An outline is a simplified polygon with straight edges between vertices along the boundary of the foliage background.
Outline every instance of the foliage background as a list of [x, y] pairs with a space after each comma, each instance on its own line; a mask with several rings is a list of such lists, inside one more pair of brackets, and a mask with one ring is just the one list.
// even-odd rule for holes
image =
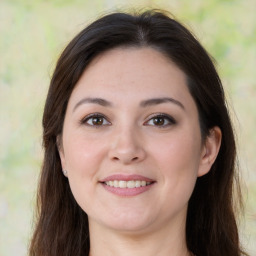
[[244, 245], [252, 256], [256, 256], [256, 158], [255, 154], [256, 136], [255, 132], [256, 122], [256, 20], [255, 16], [256, 4], [255, 0], [158, 0], [93, 0], [0, 0], [0, 252], [1, 256], [17, 255], [26, 256], [33, 219], [33, 212], [37, 180], [42, 159], [41, 138], [41, 120], [44, 100], [51, 75], [60, 52], [70, 39], [87, 24], [103, 14], [120, 8], [125, 9], [147, 7], [164, 8], [170, 11], [196, 33], [200, 41], [217, 61], [219, 72], [222, 78], [231, 107], [238, 137], [241, 172], [244, 182], [244, 192], [246, 200], [245, 218], [241, 220], [240, 230]]

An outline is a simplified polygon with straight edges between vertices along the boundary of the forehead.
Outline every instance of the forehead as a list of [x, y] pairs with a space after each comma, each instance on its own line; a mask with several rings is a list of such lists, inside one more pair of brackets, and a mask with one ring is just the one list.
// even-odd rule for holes
[[155, 93], [163, 94], [172, 92], [172, 94], [188, 94], [187, 81], [185, 73], [174, 63], [160, 52], [152, 48], [148, 47], [135, 48], [131, 47], [128, 48], [118, 48], [110, 50], [101, 54], [92, 60], [92, 62], [87, 66], [75, 87], [73, 94], [79, 94], [83, 91], [85, 93], [97, 93], [101, 92], [106, 94], [116, 92], [126, 93], [126, 95], [143, 93], [146, 94], [154, 94], [150, 96], [156, 96]]

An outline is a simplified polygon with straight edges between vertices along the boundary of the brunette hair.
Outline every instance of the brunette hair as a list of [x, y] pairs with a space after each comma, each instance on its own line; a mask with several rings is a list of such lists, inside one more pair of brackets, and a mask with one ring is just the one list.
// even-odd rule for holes
[[68, 179], [63, 176], [56, 137], [62, 133], [63, 123], [68, 102], [74, 87], [89, 63], [98, 55], [113, 48], [122, 47], [152, 47], [169, 58], [184, 71], [187, 78], [187, 85], [198, 108], [202, 138], [206, 138], [211, 128], [218, 126], [222, 132], [222, 141], [219, 153], [209, 173], [197, 180], [195, 188], [189, 202], [186, 226], [186, 238], [188, 249], [198, 256], [238, 256], [245, 255], [240, 246], [235, 212], [234, 197], [234, 188], [239, 192], [236, 201], [240, 202], [241, 196], [238, 183], [235, 182], [237, 178], [235, 165], [236, 159], [236, 148], [233, 129], [227, 107], [222, 85], [213, 63], [206, 51], [189, 31], [175, 19], [165, 12], [156, 10], [144, 11], [146, 12], [132, 14], [124, 13], [113, 13], [100, 18], [81, 31], [66, 47], [58, 60], [50, 85], [43, 115], [43, 143], [45, 151], [37, 198], [37, 218], [35, 228], [30, 247], [30, 256], [74, 256], [88, 255], [90, 247], [87, 215], [77, 204], [72, 194], [68, 183]]

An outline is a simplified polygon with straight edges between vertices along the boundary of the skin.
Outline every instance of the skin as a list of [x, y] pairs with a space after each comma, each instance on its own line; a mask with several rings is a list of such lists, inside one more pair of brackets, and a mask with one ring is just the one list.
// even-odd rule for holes
[[[213, 128], [209, 136], [202, 143], [197, 107], [187, 87], [185, 74], [172, 62], [156, 50], [144, 47], [145, 48], [119, 48], [108, 51], [95, 58], [85, 70], [72, 93], [67, 108], [61, 140], [60, 155], [63, 169], [66, 170], [72, 192], [79, 205], [88, 215], [89, 223], [91, 250], [90, 255], [166, 255], [181, 256], [190, 255], [186, 247], [185, 234], [185, 224], [188, 202], [198, 177], [206, 174], [210, 169], [218, 153], [221, 139], [221, 132], [219, 128]], [[114, 174], [141, 175], [154, 181], [150, 188], [142, 193], [132, 196], [121, 196], [108, 191], [101, 182], [107, 177]], [[158, 103], [144, 104], [150, 99], [167, 98], [173, 99]], [[96, 112], [102, 115], [93, 119], [87, 116]], [[88, 98], [99, 98], [106, 101], [93, 100], [89, 102]], [[166, 116], [159, 116], [160, 112]]]

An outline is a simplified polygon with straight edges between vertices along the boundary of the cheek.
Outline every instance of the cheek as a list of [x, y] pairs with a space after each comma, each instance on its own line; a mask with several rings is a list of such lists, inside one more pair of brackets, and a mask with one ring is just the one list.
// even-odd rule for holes
[[92, 206], [91, 198], [97, 193], [96, 186], [97, 185], [100, 167], [105, 154], [103, 151], [105, 150], [102, 145], [99, 141], [91, 140], [88, 137], [79, 135], [75, 136], [69, 136], [66, 140], [66, 147], [65, 156], [67, 165], [68, 173], [68, 177], [71, 190], [77, 202], [84, 211], [87, 212], [88, 208]]
[[193, 169], [199, 165], [201, 153], [201, 147], [200, 140], [198, 136], [194, 136], [187, 134], [182, 133], [180, 134], [174, 134], [174, 136], [170, 136], [158, 142], [158, 146], [152, 147], [152, 154], [154, 154], [161, 164], [168, 166], [171, 169], [177, 168], [181, 171], [185, 171], [188, 169]]
[[169, 138], [162, 141], [157, 148], [155, 146], [154, 152], [150, 153], [155, 156], [155, 160], [158, 164], [159, 173], [161, 174], [166, 191], [167, 190], [173, 195], [179, 198], [180, 194], [188, 196], [192, 193], [197, 177], [197, 173], [199, 168], [201, 152], [201, 148], [200, 139], [198, 136], [192, 136], [191, 133], [181, 133]]
[[100, 161], [104, 155], [105, 150], [104, 146], [100, 141], [88, 138], [88, 136], [75, 135], [73, 136], [69, 136], [66, 141], [66, 145], [64, 145], [64, 150], [66, 147], [65, 156], [68, 171], [72, 173], [81, 176], [86, 176], [93, 175], [97, 170], [97, 165], [99, 165]]

